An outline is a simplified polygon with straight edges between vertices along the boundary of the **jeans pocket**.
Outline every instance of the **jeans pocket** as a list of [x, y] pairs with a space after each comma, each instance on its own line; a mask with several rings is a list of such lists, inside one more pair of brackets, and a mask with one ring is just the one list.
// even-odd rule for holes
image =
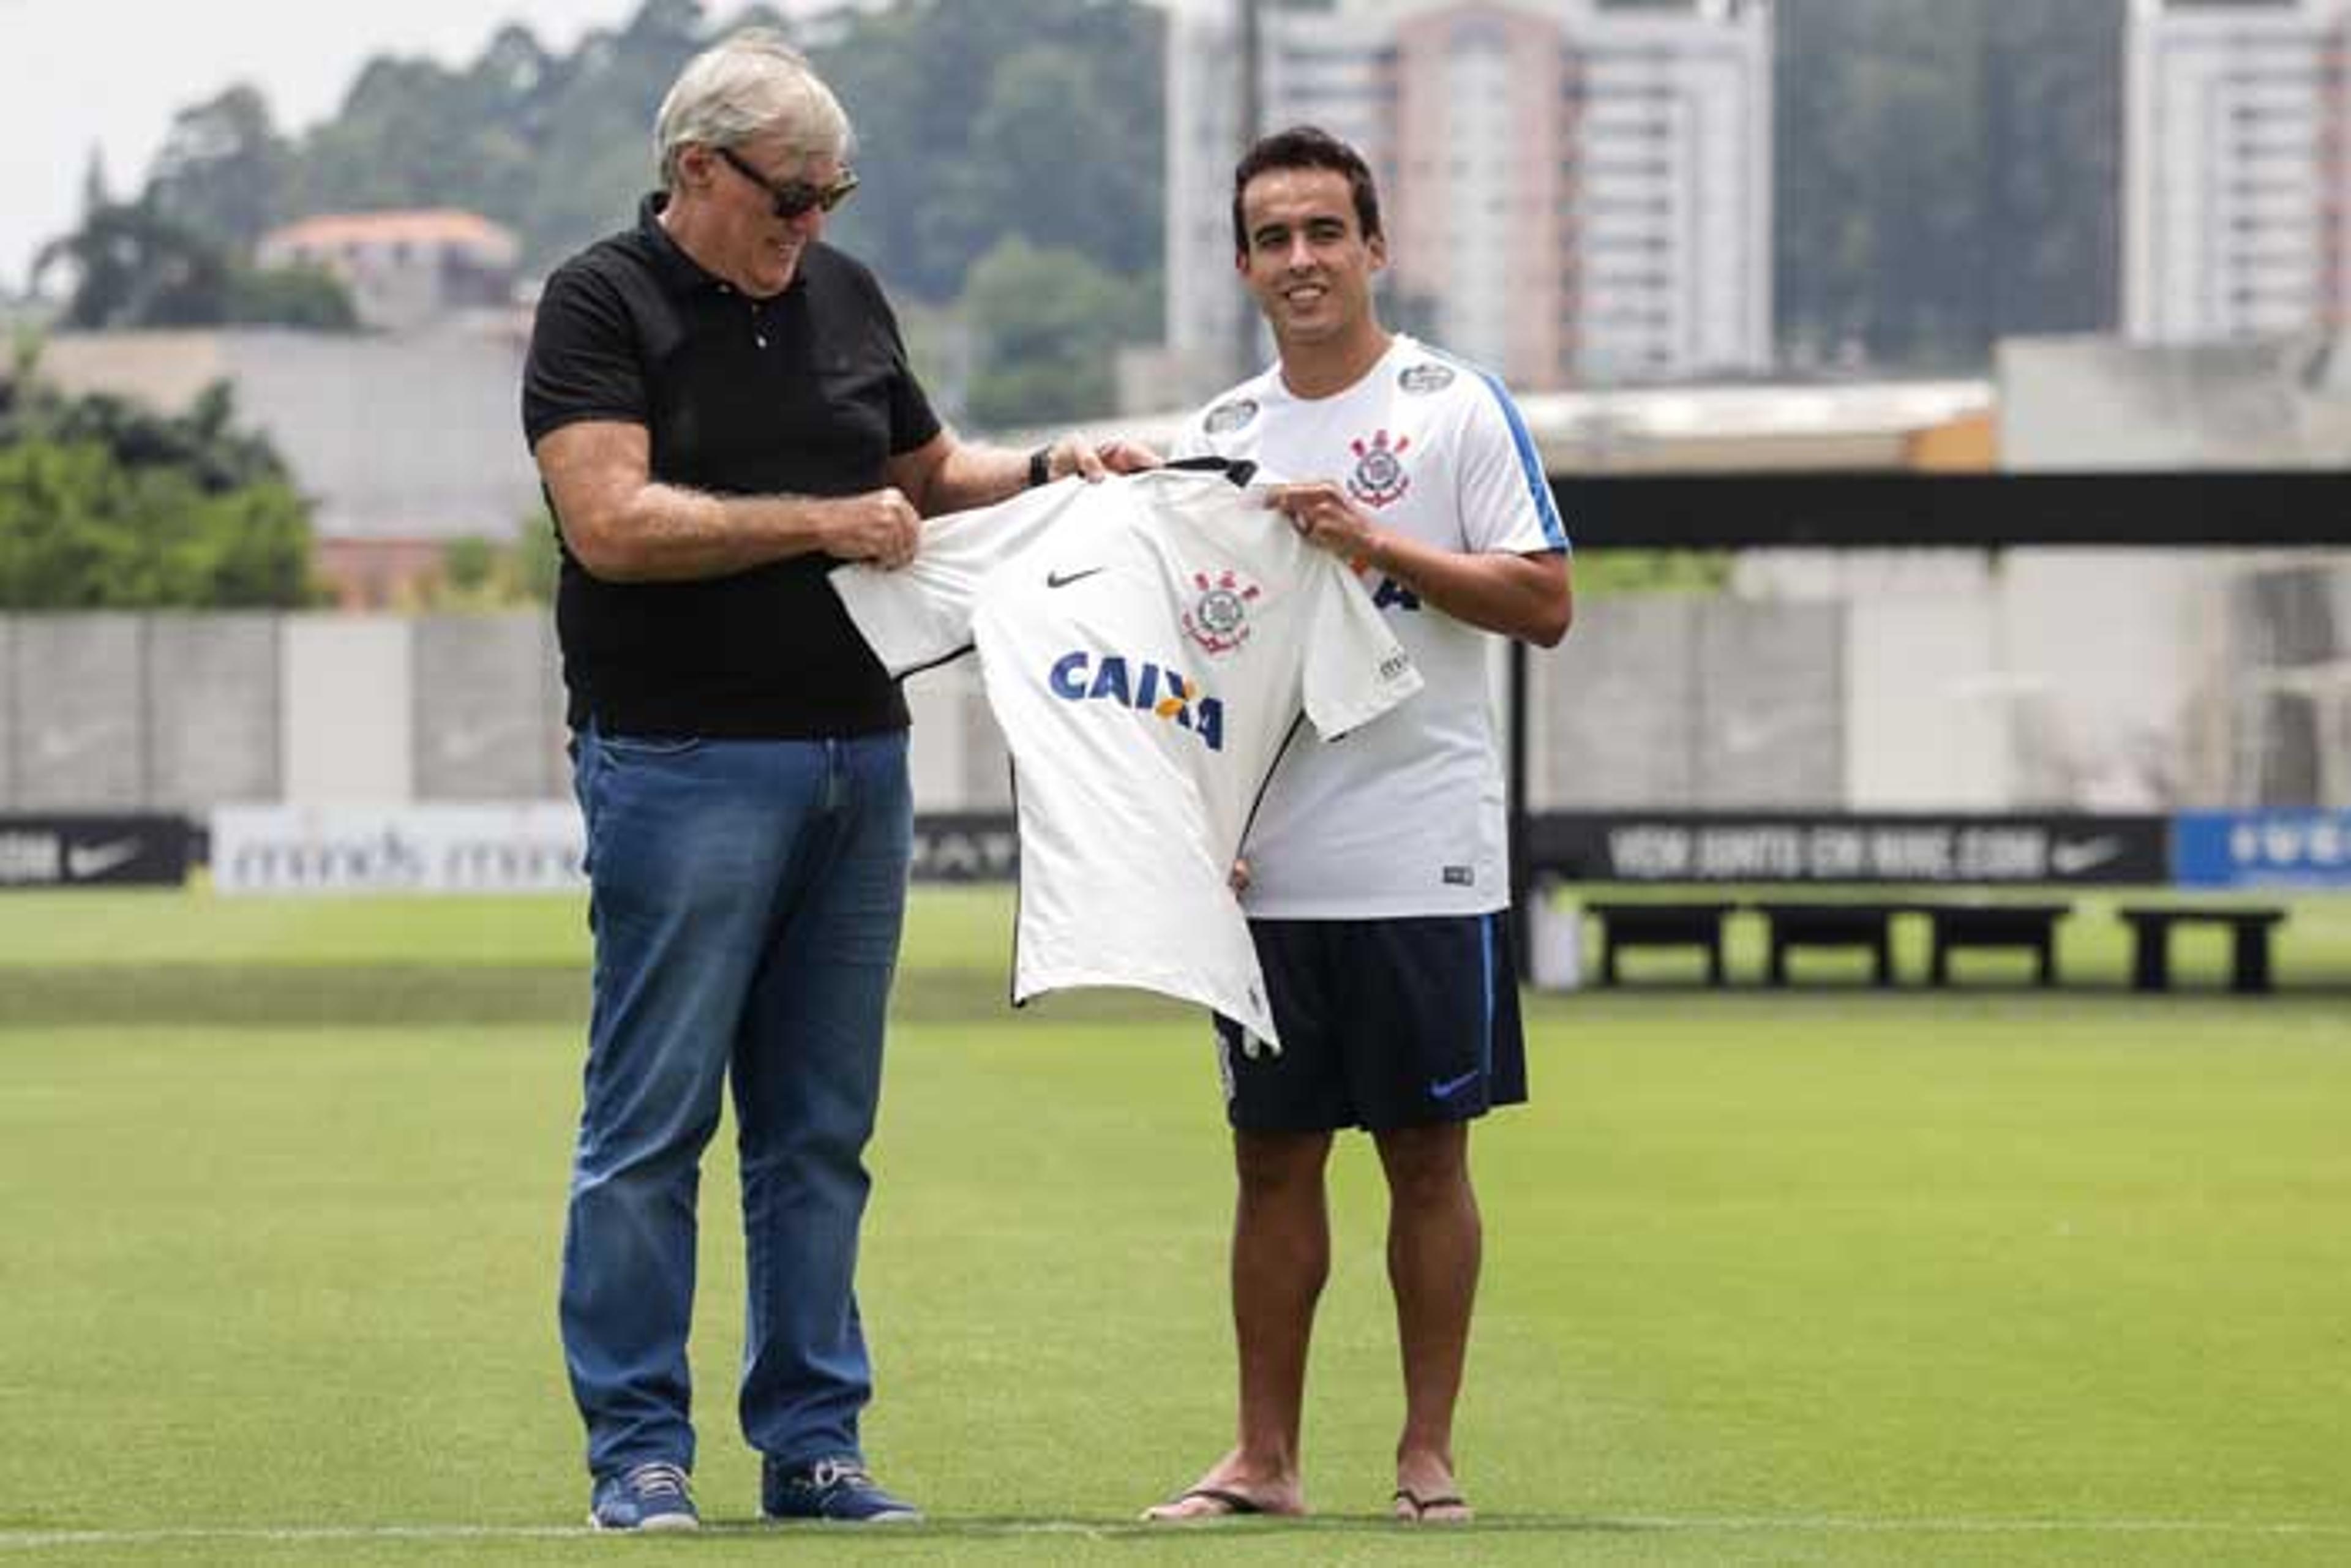
[[701, 737], [633, 737], [615, 735], [600, 731], [595, 737], [596, 743], [611, 759], [624, 763], [631, 761], [657, 761], [686, 756], [701, 748], [706, 743]]
[[665, 769], [690, 765], [706, 745], [703, 737], [620, 737], [591, 727], [579, 733], [580, 755], [574, 769], [575, 789], [583, 813], [591, 879], [607, 828], [616, 813], [632, 817], [643, 809], [648, 789], [657, 797], [666, 796]]

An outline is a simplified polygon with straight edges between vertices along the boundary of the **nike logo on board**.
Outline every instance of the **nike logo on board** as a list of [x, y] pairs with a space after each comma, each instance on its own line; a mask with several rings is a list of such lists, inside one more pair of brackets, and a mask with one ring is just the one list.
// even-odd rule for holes
[[2049, 857], [2051, 870], [2061, 875], [2075, 875], [2113, 860], [2121, 852], [2121, 839], [2116, 835], [2105, 835], [2080, 841], [2056, 842], [2050, 847]]
[[75, 880], [90, 880], [103, 875], [136, 859], [143, 849], [143, 840], [134, 837], [91, 845], [68, 845], [66, 855], [69, 876]]

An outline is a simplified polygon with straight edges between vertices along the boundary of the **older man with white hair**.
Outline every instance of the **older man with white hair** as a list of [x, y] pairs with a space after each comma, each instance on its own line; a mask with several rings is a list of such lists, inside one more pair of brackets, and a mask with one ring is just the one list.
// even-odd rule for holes
[[962, 442], [934, 415], [875, 277], [822, 239], [827, 216], [857, 188], [847, 115], [807, 62], [775, 34], [749, 29], [691, 60], [661, 106], [655, 131], [663, 189], [643, 201], [635, 227], [594, 244], [555, 271], [542, 295], [525, 375], [523, 419], [563, 545], [558, 606], [578, 796], [586, 822], [595, 951], [592, 1009], [562, 1266], [560, 1322], [572, 1387], [586, 1425], [593, 1523], [617, 1531], [695, 1528], [687, 1338], [694, 1295], [698, 1169], [730, 1081], [737, 1119], [749, 1289], [740, 1421], [763, 1459], [764, 1515], [866, 1523], [920, 1517], [867, 1473], [857, 1427], [872, 1382], [852, 1281], [881, 1071], [884, 1011], [899, 943], [912, 835], [905, 704], [825, 585], [826, 570], [847, 559], [903, 566], [919, 549], [923, 517], [987, 504], [1052, 478], [1149, 466], [1143, 448], [1063, 441], [1028, 455]]

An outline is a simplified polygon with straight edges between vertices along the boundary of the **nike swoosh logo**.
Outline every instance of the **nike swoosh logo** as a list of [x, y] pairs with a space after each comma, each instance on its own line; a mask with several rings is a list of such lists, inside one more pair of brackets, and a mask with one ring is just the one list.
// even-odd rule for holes
[[1049, 571], [1045, 585], [1051, 590], [1065, 587], [1101, 572], [1107, 569], [1100, 566], [1065, 574], [1058, 571]]
[[67, 851], [67, 863], [69, 875], [73, 880], [90, 880], [100, 876], [137, 858], [143, 847], [143, 840], [129, 838], [94, 845], [70, 845]]
[[1456, 1078], [1442, 1082], [1432, 1080], [1426, 1087], [1431, 1099], [1448, 1100], [1481, 1075], [1481, 1070], [1472, 1070]]
[[2121, 852], [2121, 841], [2117, 835], [2107, 835], [2074, 842], [2061, 842], [2051, 845], [2050, 862], [2053, 870], [2062, 875], [2076, 874], [2114, 859]]

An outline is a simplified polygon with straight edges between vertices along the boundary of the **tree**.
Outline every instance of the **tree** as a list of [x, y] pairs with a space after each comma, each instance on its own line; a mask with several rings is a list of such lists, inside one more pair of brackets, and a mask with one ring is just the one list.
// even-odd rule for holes
[[977, 260], [1009, 235], [1077, 250], [1106, 271], [1129, 276], [1157, 265], [1162, 254], [1165, 16], [1130, 0], [993, 0], [986, 6], [926, 0], [898, 0], [893, 5], [852, 14], [812, 57], [857, 120], [867, 186], [836, 223], [842, 245], [871, 259], [893, 285], [935, 303], [957, 297]]
[[266, 439], [235, 427], [233, 400], [225, 383], [208, 387], [186, 414], [166, 417], [111, 397], [67, 398], [40, 380], [29, 351], [0, 392], [0, 610], [294, 606], [311, 602], [309, 513]]
[[365, 65], [336, 119], [305, 139], [292, 184], [289, 207], [296, 213], [384, 210], [425, 205], [476, 206], [481, 174], [476, 157], [484, 129], [480, 108], [465, 91], [465, 79], [429, 59], [378, 57]]
[[[1104, 99], [1110, 84], [1099, 67], [1069, 47], [1042, 44], [1010, 54], [998, 65], [970, 129], [971, 155], [952, 171], [993, 221], [988, 229], [990, 243], [1008, 231], [1040, 247], [1071, 249], [1110, 270], [1134, 273], [1158, 265], [1162, 223], [1159, 183], [1135, 180], [1128, 162], [1115, 153], [1130, 139], [1124, 121], [1131, 109]], [[1071, 148], [1085, 149], [1084, 156], [1071, 157]]]
[[89, 329], [266, 323], [348, 331], [357, 326], [356, 311], [340, 283], [317, 268], [255, 269], [242, 258], [278, 215], [290, 172], [291, 151], [275, 131], [266, 99], [250, 86], [239, 85], [178, 114], [139, 200], [120, 204], [109, 198], [102, 166], [94, 152], [85, 178], [83, 225], [44, 248], [36, 263], [35, 283], [60, 265], [75, 276], [66, 324]]
[[83, 175], [81, 210], [85, 216], [112, 204], [101, 148], [94, 144], [89, 152]]
[[2003, 333], [2109, 329], [2117, 315], [2121, 0], [1783, 0], [1776, 13], [1775, 277], [1782, 339], [1797, 360], [1838, 360], [1851, 344], [1875, 362], [1918, 369], [1980, 368]]
[[255, 269], [234, 258], [225, 249], [144, 201], [107, 206], [87, 215], [81, 229], [43, 248], [35, 265], [36, 285], [60, 263], [72, 270], [76, 283], [63, 315], [66, 326], [98, 330], [274, 323], [346, 330], [356, 326], [356, 312], [340, 283], [317, 268]]
[[2001, 8], [2001, 26], [1991, 36], [1999, 66], [1994, 92], [1985, 104], [1991, 202], [1987, 215], [1987, 320], [1992, 334], [2113, 331], [2120, 318], [2124, 0], [2043, 0], [2038, 4]]
[[149, 174], [145, 201], [156, 214], [225, 249], [241, 256], [280, 220], [292, 160], [291, 150], [276, 131], [267, 102], [256, 89], [241, 83], [206, 101], [179, 112]]
[[35, 610], [271, 607], [308, 603], [308, 518], [303, 501], [280, 481], [210, 495], [183, 469], [124, 465], [98, 443], [21, 442], [0, 447], [0, 610]]
[[[1010, 234], [1079, 251], [1108, 271], [1130, 277], [1159, 265], [1165, 16], [1154, 5], [1130, 0], [894, 0], [873, 7], [846, 5], [820, 19], [811, 59], [841, 96], [859, 131], [865, 186], [832, 225], [837, 241], [871, 262], [893, 288], [937, 305], [959, 297], [973, 262]], [[295, 138], [280, 135], [258, 93], [235, 86], [182, 111], [142, 192], [148, 217], [222, 248], [234, 263], [266, 228], [311, 214], [429, 205], [465, 207], [517, 231], [526, 270], [541, 270], [628, 220], [638, 197], [656, 182], [648, 133], [663, 96], [689, 56], [743, 24], [793, 28], [770, 7], [754, 5], [715, 18], [699, 0], [644, 0], [622, 27], [590, 31], [569, 54], [550, 54], [526, 27], [505, 26], [470, 65], [384, 56], [364, 64], [334, 117]], [[66, 237], [60, 255], [120, 242], [110, 232]], [[136, 291], [119, 278], [100, 294], [109, 303]]]
[[[832, 239], [871, 264], [909, 309], [948, 307], [965, 296], [979, 263], [1019, 235], [1030, 250], [1012, 269], [1074, 278], [1075, 296], [1029, 306], [997, 298], [980, 306], [996, 327], [973, 409], [1101, 412], [1110, 406], [1113, 345], [1157, 336], [1160, 299], [1154, 277], [1163, 255], [1164, 12], [1139, 0], [895, 0], [825, 16], [810, 55], [857, 124], [863, 189], [832, 223]], [[320, 275], [250, 275], [240, 248], [268, 225], [312, 213], [425, 205], [466, 207], [516, 230], [526, 270], [540, 270], [623, 224], [656, 176], [648, 135], [662, 97], [691, 54], [747, 22], [789, 28], [763, 6], [715, 21], [699, 0], [643, 0], [623, 26], [590, 32], [568, 55], [550, 54], [522, 26], [504, 27], [470, 66], [381, 56], [365, 64], [334, 118], [291, 141], [278, 134], [259, 95], [234, 87], [182, 112], [139, 202], [94, 204], [81, 229], [50, 248], [77, 276], [68, 322], [90, 328], [267, 321], [319, 328], [347, 325], [348, 300]], [[1040, 314], [1079, 323], [1081, 350], [1022, 322]]]
[[276, 268], [232, 267], [224, 320], [233, 324], [272, 324], [323, 331], [350, 332], [360, 327], [355, 303], [340, 279], [323, 268], [308, 263]]
[[549, 605], [556, 595], [559, 562], [553, 521], [542, 508], [514, 539], [503, 542], [474, 536], [451, 540], [443, 548], [441, 576], [426, 587], [421, 607], [436, 612], [485, 612]]
[[522, 236], [526, 267], [545, 268], [590, 241], [629, 223], [638, 197], [657, 183], [650, 133], [662, 97], [690, 55], [710, 37], [680, 32], [692, 10], [662, 10], [654, 0], [623, 30], [589, 33], [571, 56], [552, 64], [526, 101], [517, 104], [513, 129], [529, 152], [529, 179], [513, 208], [485, 205], [482, 211], [513, 225]]
[[235, 428], [233, 394], [226, 382], [214, 382], [202, 391], [184, 415], [165, 415], [110, 393], [98, 393], [68, 399], [36, 379], [28, 384], [20, 376], [5, 404], [0, 404], [0, 441], [43, 440], [65, 445], [94, 444], [105, 450], [114, 461], [131, 468], [166, 468], [183, 471], [207, 494], [219, 494], [256, 485], [286, 482], [290, 476], [266, 437]]
[[86, 215], [81, 229], [43, 248], [33, 270], [36, 285], [61, 262], [72, 268], [76, 282], [63, 319], [68, 326], [87, 329], [207, 324], [223, 319], [226, 306], [229, 264], [220, 249], [143, 202], [106, 205]]
[[1148, 316], [1137, 286], [1117, 279], [1073, 250], [1039, 248], [1016, 236], [1000, 242], [973, 267], [965, 303], [976, 340], [976, 361], [967, 405], [973, 420], [994, 426], [1048, 423], [1105, 414], [1115, 405], [1114, 356], [1118, 343], [1145, 337], [1137, 325]]

